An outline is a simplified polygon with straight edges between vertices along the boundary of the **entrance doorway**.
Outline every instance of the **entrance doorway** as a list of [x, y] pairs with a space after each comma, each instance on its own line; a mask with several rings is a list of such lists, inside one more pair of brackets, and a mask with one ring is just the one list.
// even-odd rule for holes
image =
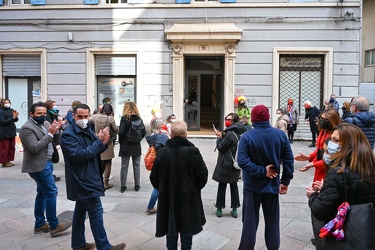
[[18, 132], [22, 126], [28, 119], [29, 115], [28, 111], [32, 104], [36, 102], [41, 101], [41, 82], [39, 77], [5, 77], [5, 96], [9, 98], [11, 102], [11, 107], [19, 112], [19, 121], [15, 123], [17, 131]]
[[223, 69], [222, 65], [223, 59], [221, 58], [208, 57], [204, 58], [200, 57], [188, 57], [186, 60], [186, 76], [184, 92], [185, 99], [184, 116], [188, 127], [188, 131], [200, 131], [206, 133], [213, 132], [213, 125], [218, 129], [222, 130], [221, 126], [223, 118], [223, 110], [220, 104], [223, 103]]

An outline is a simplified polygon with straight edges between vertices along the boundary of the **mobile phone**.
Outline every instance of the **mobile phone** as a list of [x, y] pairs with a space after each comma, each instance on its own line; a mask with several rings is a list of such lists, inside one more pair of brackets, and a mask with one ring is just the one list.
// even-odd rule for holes
[[214, 124], [212, 124], [214, 131], [217, 132], [217, 130]]

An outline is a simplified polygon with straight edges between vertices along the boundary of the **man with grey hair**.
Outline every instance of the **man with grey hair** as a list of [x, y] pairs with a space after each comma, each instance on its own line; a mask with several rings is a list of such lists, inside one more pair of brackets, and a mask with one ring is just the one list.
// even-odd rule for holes
[[338, 112], [340, 108], [340, 106], [336, 99], [336, 95], [335, 94], [331, 94], [330, 97], [328, 104], [332, 103], [334, 107]]
[[369, 102], [367, 98], [362, 96], [358, 96], [353, 99], [353, 100], [350, 106], [350, 111], [352, 115], [351, 115], [344, 120], [344, 122], [352, 124], [357, 126], [363, 131], [367, 138], [369, 142], [372, 149], [374, 148], [375, 136], [375, 114], [369, 111]]

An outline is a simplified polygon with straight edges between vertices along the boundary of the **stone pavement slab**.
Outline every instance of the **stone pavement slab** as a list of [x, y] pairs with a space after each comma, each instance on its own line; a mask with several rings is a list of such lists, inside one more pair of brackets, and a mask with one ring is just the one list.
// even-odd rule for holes
[[[33, 210], [36, 188], [34, 181], [26, 174], [21, 173], [22, 152], [17, 152], [15, 162], [16, 166], [8, 168], [0, 168], [0, 249], [23, 250], [45, 249], [49, 250], [62, 249], [70, 249], [71, 229], [67, 230], [65, 234], [59, 237], [52, 238], [48, 233], [33, 235], [33, 227], [34, 223]], [[120, 193], [120, 157], [113, 159], [112, 178], [110, 182], [114, 184], [113, 188], [106, 191], [106, 196], [102, 198], [103, 207], [105, 212], [104, 219], [106, 230], [111, 243], [116, 244], [126, 241], [127, 249], [153, 250], [165, 249], [165, 237], [155, 238], [155, 215], [147, 215], [145, 211], [152, 189], [149, 179], [149, 173], [143, 166], [141, 170], [141, 189], [135, 193], [132, 168], [129, 168], [128, 181], [128, 188], [124, 193]], [[202, 198], [207, 222], [202, 232], [193, 238], [193, 248], [198, 250], [237, 249], [240, 241], [242, 228], [242, 212], [240, 207], [238, 219], [230, 217], [230, 197], [229, 186], [227, 190], [226, 201], [227, 208], [223, 210], [223, 218], [217, 218], [215, 213], [216, 209], [214, 205], [216, 199], [217, 183], [212, 180], [212, 174], [216, 164], [217, 154], [214, 150], [216, 139], [208, 139], [191, 138], [190, 140], [200, 149], [209, 171], [209, 177], [207, 185], [202, 191]], [[288, 194], [280, 197], [281, 233], [281, 249], [315, 249], [310, 242], [312, 235], [310, 212], [305, 194], [305, 187], [312, 184], [313, 171], [299, 172], [298, 168], [303, 166], [304, 162], [295, 162], [295, 176], [290, 185]], [[57, 184], [59, 191], [57, 203], [57, 213], [74, 210], [74, 202], [67, 200], [65, 182], [63, 158], [61, 153], [61, 162], [54, 166], [54, 173], [62, 179]], [[266, 249], [264, 242], [264, 225], [262, 213], [260, 211], [260, 221], [257, 236], [256, 250]], [[299, 152], [308, 153], [313, 151], [307, 147], [311, 142], [295, 141], [292, 147], [295, 156]], [[88, 243], [93, 241], [88, 219], [86, 220], [86, 235]], [[242, 182], [238, 182], [241, 201], [242, 199]], [[146, 153], [147, 145], [144, 139], [142, 143], [143, 152]], [[118, 144], [114, 151], [118, 153]], [[72, 216], [65, 214], [65, 218]]]

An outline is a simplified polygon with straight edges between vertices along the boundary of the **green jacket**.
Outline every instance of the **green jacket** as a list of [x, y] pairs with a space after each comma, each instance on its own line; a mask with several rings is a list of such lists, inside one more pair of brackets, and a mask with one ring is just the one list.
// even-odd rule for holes
[[239, 116], [241, 119], [244, 115], [245, 116], [249, 119], [249, 125], [251, 120], [251, 119], [250, 115], [251, 117], [251, 113], [249, 108], [247, 107], [243, 107], [245, 108], [238, 108], [236, 112]]

